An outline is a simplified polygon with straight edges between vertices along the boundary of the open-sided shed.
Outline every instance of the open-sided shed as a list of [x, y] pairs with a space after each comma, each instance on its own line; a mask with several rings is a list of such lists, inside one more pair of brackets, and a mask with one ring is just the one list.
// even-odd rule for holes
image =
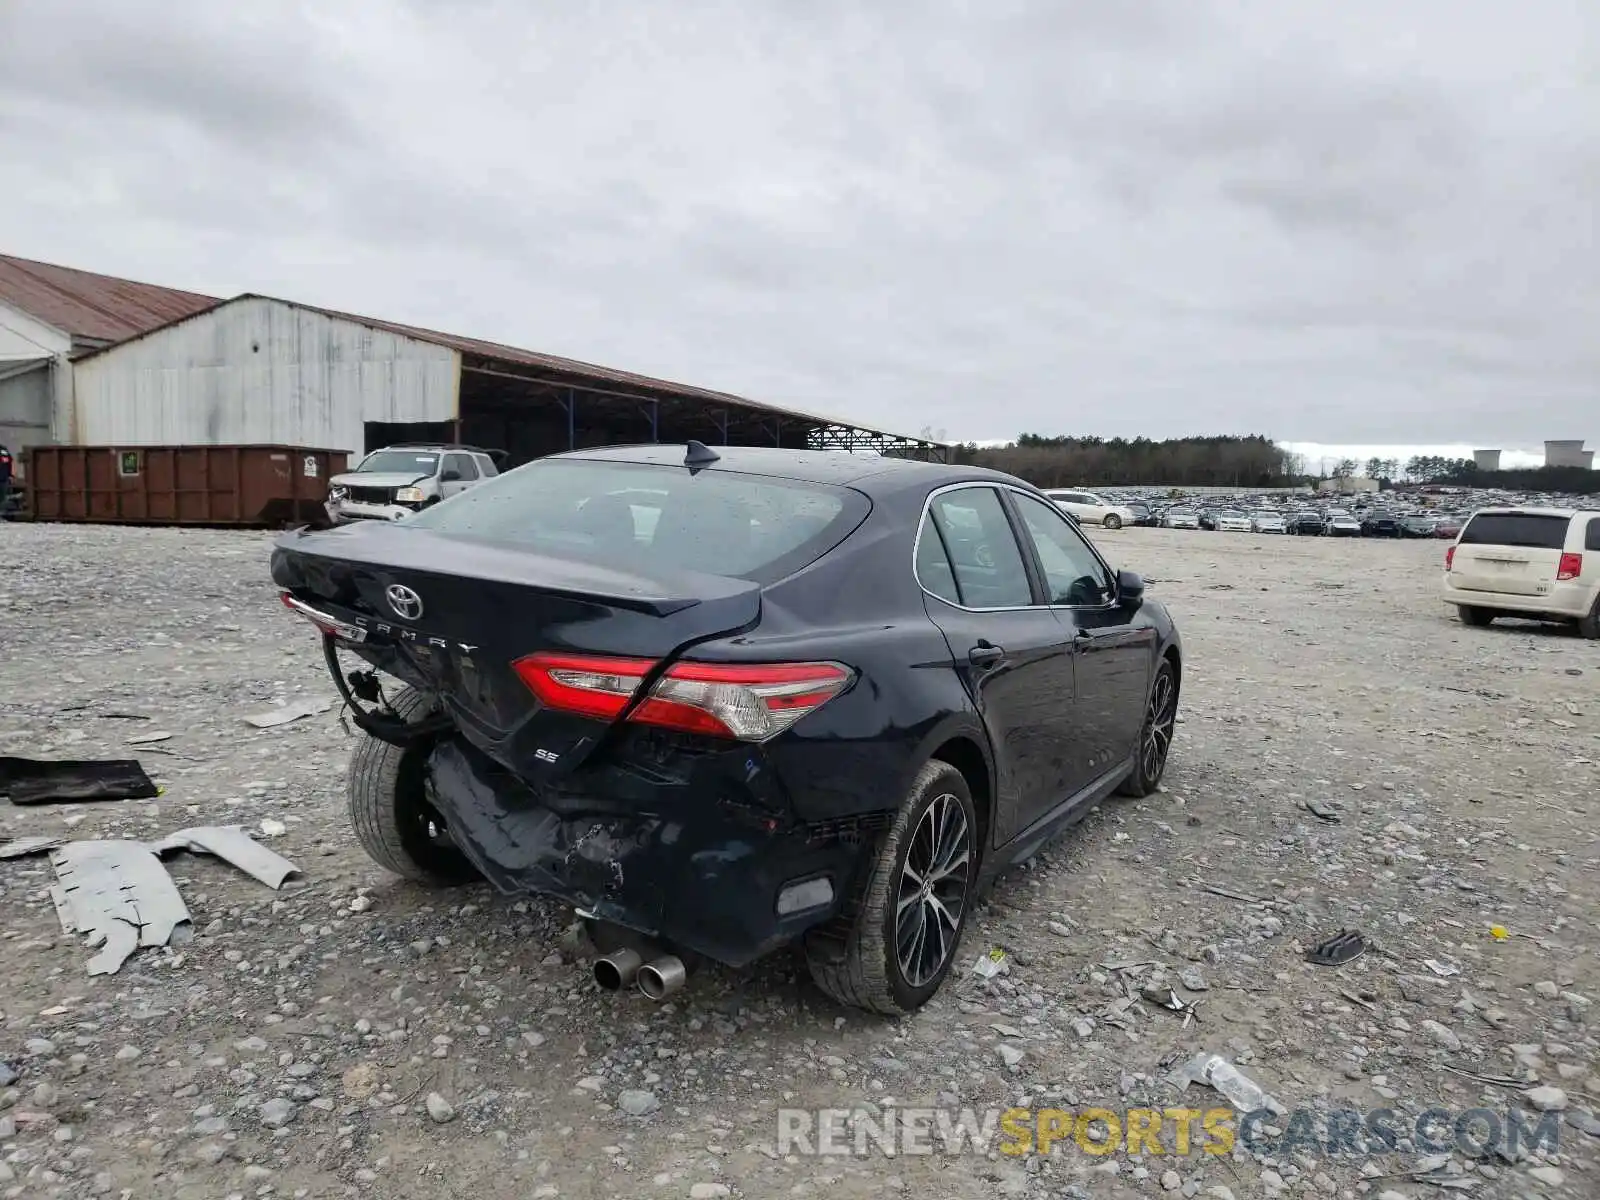
[[72, 441], [89, 446], [269, 444], [325, 447], [357, 454], [400, 440], [450, 440], [506, 450], [512, 464], [562, 450], [599, 445], [696, 439], [710, 443], [844, 449], [943, 459], [945, 445], [702, 388], [450, 334], [253, 295], [243, 295], [80, 358], [75, 365]]

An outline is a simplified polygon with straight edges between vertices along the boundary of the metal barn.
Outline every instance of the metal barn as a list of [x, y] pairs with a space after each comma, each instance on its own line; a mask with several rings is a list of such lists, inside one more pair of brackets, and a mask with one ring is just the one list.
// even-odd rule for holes
[[505, 449], [513, 465], [551, 452], [598, 445], [697, 439], [710, 443], [860, 450], [943, 458], [946, 446], [717, 392], [533, 352], [256, 295], [243, 295], [79, 358], [75, 365], [70, 443], [105, 446], [251, 445], [315, 446], [359, 454], [399, 440], [448, 440]]

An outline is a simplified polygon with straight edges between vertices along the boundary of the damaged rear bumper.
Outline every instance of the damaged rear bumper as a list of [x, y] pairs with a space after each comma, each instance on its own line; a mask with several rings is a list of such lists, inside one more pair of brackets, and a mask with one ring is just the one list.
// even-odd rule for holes
[[863, 847], [758, 809], [726, 803], [706, 788], [674, 787], [641, 804], [639, 796], [594, 796], [565, 791], [538, 792], [457, 737], [438, 744], [428, 761], [428, 793], [462, 852], [501, 892], [552, 894], [602, 919], [736, 968], [748, 964], [834, 916], [853, 887]]

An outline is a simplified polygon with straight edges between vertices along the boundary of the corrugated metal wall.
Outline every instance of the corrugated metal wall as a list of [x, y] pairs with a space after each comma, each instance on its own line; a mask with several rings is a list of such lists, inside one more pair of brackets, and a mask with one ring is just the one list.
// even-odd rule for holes
[[52, 384], [51, 362], [47, 361], [35, 368], [0, 379], [0, 444], [9, 448], [21, 464], [21, 452], [28, 447], [50, 443]]
[[72, 442], [89, 445], [273, 444], [324, 447], [360, 453], [364, 450], [364, 422], [413, 423], [454, 420], [458, 414], [459, 355], [454, 351], [265, 298], [244, 298], [76, 363]]

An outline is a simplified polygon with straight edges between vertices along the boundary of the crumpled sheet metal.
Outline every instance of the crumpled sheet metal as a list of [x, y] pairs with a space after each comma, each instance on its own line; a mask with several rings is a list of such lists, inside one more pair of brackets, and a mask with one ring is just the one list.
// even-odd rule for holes
[[51, 851], [51, 860], [59, 883], [49, 891], [65, 932], [87, 934], [89, 946], [104, 948], [88, 962], [89, 975], [114, 974], [137, 948], [167, 945], [178, 929], [188, 930], [191, 918], [183, 899], [157, 857], [144, 844], [127, 840], [72, 842]]
[[159, 856], [180, 850], [210, 854], [230, 863], [272, 889], [279, 890], [289, 876], [299, 874], [299, 869], [287, 859], [257, 842], [240, 826], [209, 826], [180, 830], [147, 847], [152, 853]]

